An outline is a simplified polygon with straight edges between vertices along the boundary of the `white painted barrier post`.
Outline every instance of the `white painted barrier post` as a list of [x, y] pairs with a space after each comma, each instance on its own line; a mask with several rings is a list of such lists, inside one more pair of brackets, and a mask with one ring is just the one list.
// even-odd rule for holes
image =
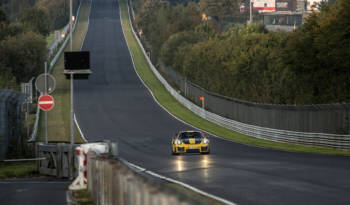
[[69, 190], [77, 190], [86, 189], [87, 187], [87, 154], [90, 150], [94, 152], [98, 155], [105, 154], [109, 153], [109, 145], [106, 143], [86, 143], [88, 144], [83, 144], [79, 146], [75, 149], [78, 157], [79, 169], [78, 177], [75, 179], [69, 187]]

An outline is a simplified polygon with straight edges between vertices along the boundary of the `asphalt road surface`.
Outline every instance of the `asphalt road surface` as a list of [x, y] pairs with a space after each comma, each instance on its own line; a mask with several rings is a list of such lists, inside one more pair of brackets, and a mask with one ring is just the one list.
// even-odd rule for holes
[[210, 136], [212, 153], [208, 155], [197, 154], [174, 156], [170, 155], [170, 141], [175, 132], [181, 130], [194, 129], [189, 126], [177, 120], [166, 112], [156, 103], [147, 89], [140, 80], [134, 70], [130, 55], [121, 28], [118, 4], [117, 0], [93, 0], [88, 32], [82, 49], [91, 52], [91, 64], [93, 72], [89, 80], [75, 82], [75, 112], [82, 131], [89, 141], [108, 139], [117, 141], [120, 147], [121, 157], [135, 164], [157, 173], [183, 182], [210, 193], [240, 204], [350, 204], [350, 157], [305, 154], [284, 152], [248, 146]]
[[33, 178], [29, 179], [18, 179], [0, 180], [0, 205], [38, 205], [40, 204], [45, 205], [59, 205], [66, 204], [66, 192], [70, 183], [72, 183], [66, 180], [61, 180], [54, 178]]

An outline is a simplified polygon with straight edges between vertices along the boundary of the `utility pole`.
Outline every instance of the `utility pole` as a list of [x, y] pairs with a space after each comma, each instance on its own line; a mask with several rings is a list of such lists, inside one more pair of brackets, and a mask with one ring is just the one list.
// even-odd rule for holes
[[252, 12], [253, 8], [253, 6], [254, 2], [251, 0], [250, 1], [250, 16], [249, 25], [252, 24], [253, 20]]

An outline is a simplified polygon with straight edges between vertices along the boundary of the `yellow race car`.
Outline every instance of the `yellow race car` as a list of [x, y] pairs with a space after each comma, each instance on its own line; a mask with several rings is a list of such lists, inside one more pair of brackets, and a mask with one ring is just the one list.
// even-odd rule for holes
[[177, 133], [171, 142], [172, 148], [172, 154], [174, 155], [182, 153], [195, 153], [195, 152], [203, 154], [209, 154], [210, 152], [210, 142], [208, 138], [204, 136], [201, 132], [197, 131], [183, 131], [178, 133]]

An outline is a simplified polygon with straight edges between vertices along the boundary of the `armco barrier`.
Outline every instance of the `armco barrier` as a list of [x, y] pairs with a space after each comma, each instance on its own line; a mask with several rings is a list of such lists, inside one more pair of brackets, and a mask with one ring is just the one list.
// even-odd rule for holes
[[223, 204], [220, 202], [199, 194], [186, 188], [178, 186], [165, 180], [152, 176], [142, 171], [135, 169], [122, 160], [115, 158], [105, 158], [97, 156], [94, 152], [88, 152], [87, 169], [87, 183], [88, 191], [93, 200], [95, 205], [111, 205], [115, 204], [122, 205], [175, 205], [182, 204], [180, 205], [200, 204], [204, 205], [215, 204]]
[[207, 120], [214, 123], [237, 132], [245, 134], [252, 137], [274, 141], [279, 142], [284, 142], [307, 145], [330, 147], [334, 148], [345, 149], [350, 149], [350, 135], [342, 135], [319, 133], [298, 132], [292, 131], [274, 129], [256, 126], [242, 123], [234, 120], [228, 119], [213, 113], [207, 111], [201, 108], [184, 97], [177, 91], [170, 86], [168, 82], [164, 79], [154, 66], [148, 57], [143, 47], [143, 46], [133, 28], [132, 23], [130, 19], [129, 5], [128, 4], [129, 22], [131, 27], [135, 38], [142, 50], [144, 55], [147, 60], [150, 67], [154, 74], [170, 93], [176, 99], [183, 105], [194, 113]]

